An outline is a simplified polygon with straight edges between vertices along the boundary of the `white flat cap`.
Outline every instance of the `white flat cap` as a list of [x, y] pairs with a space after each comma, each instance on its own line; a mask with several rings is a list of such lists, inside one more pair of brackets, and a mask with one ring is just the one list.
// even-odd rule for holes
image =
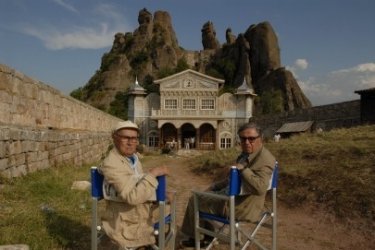
[[128, 121], [124, 121], [118, 122], [113, 130], [113, 132], [115, 132], [121, 129], [127, 128], [132, 129], [133, 129], [139, 132], [139, 129], [137, 125], [131, 121], [127, 120]]

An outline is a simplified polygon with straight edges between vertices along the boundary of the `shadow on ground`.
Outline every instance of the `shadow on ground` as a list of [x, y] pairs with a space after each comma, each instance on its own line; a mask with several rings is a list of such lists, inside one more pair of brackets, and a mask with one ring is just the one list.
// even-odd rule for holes
[[44, 213], [46, 225], [49, 235], [56, 240], [62, 249], [90, 249], [90, 227], [82, 224], [67, 217], [59, 214], [53, 211], [54, 212], [46, 212]]

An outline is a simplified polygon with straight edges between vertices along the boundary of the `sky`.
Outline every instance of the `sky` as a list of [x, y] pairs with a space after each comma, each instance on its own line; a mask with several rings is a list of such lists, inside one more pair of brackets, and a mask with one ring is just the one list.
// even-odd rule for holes
[[375, 0], [369, 0], [31, 0], [0, 0], [0, 64], [4, 64], [12, 68], [68, 94], [73, 90], [84, 86], [100, 66], [102, 54], [110, 51], [116, 33], [133, 32], [138, 26], [138, 12], [145, 7], [152, 13], [158, 10], [168, 11], [180, 46], [188, 50], [202, 50], [201, 31], [202, 25], [208, 21], [213, 22], [218, 40], [225, 44], [225, 30], [230, 27], [235, 35], [245, 32], [250, 25], [266, 21], [270, 22], [278, 37], [282, 66], [292, 71], [300, 86], [314, 106], [359, 99], [359, 95], [353, 91], [375, 87]]

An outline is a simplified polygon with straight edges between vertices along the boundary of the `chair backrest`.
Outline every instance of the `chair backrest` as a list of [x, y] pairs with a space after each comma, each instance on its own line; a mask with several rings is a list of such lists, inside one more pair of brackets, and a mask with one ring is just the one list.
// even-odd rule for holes
[[[233, 195], [239, 195], [241, 192], [241, 184], [242, 186], [241, 180], [240, 173], [237, 167], [232, 165], [230, 173], [229, 190], [229, 191], [228, 195], [232, 196]], [[275, 165], [275, 166], [271, 177], [269, 183], [267, 190], [269, 190], [277, 188], [278, 170], [278, 163], [276, 160]]]
[[230, 195], [231, 196], [240, 194], [241, 190], [241, 180], [240, 173], [237, 167], [236, 166], [232, 166], [230, 171], [229, 184], [229, 191], [228, 195]]
[[157, 201], [165, 201], [166, 199], [166, 176], [164, 175], [162, 176], [158, 176], [157, 178], [158, 182], [158, 186], [156, 190], [156, 195]]
[[275, 165], [272, 175], [270, 182], [270, 186], [269, 186], [268, 190], [272, 189], [276, 189], [277, 188], [278, 180], [278, 163], [276, 160]]
[[98, 170], [99, 169], [95, 166], [94, 166], [92, 167], [91, 168], [91, 195], [93, 198], [97, 198], [99, 200], [103, 198], [103, 189], [102, 189], [104, 177]]

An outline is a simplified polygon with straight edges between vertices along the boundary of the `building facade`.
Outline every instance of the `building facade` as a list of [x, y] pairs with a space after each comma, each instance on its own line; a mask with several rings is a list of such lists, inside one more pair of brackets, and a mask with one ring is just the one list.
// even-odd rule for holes
[[371, 124], [375, 123], [375, 113], [374, 109], [375, 105], [375, 88], [368, 88], [370, 89], [358, 90], [354, 92], [360, 95], [360, 109], [361, 123], [366, 124]]
[[184, 71], [155, 81], [160, 87], [160, 94], [152, 93], [147, 95], [144, 89], [138, 84], [137, 80], [130, 90], [130, 94], [128, 106], [128, 118], [133, 121], [140, 127], [141, 133], [140, 142], [151, 148], [158, 148], [166, 146], [176, 149], [189, 148], [204, 150], [222, 149], [232, 147], [237, 141], [237, 136], [236, 134], [238, 127], [247, 122], [252, 115], [253, 111], [253, 102], [255, 95], [253, 89], [244, 82], [237, 90], [235, 94], [227, 93], [219, 95], [220, 90], [224, 84], [224, 80], [215, 78], [189, 69]]

